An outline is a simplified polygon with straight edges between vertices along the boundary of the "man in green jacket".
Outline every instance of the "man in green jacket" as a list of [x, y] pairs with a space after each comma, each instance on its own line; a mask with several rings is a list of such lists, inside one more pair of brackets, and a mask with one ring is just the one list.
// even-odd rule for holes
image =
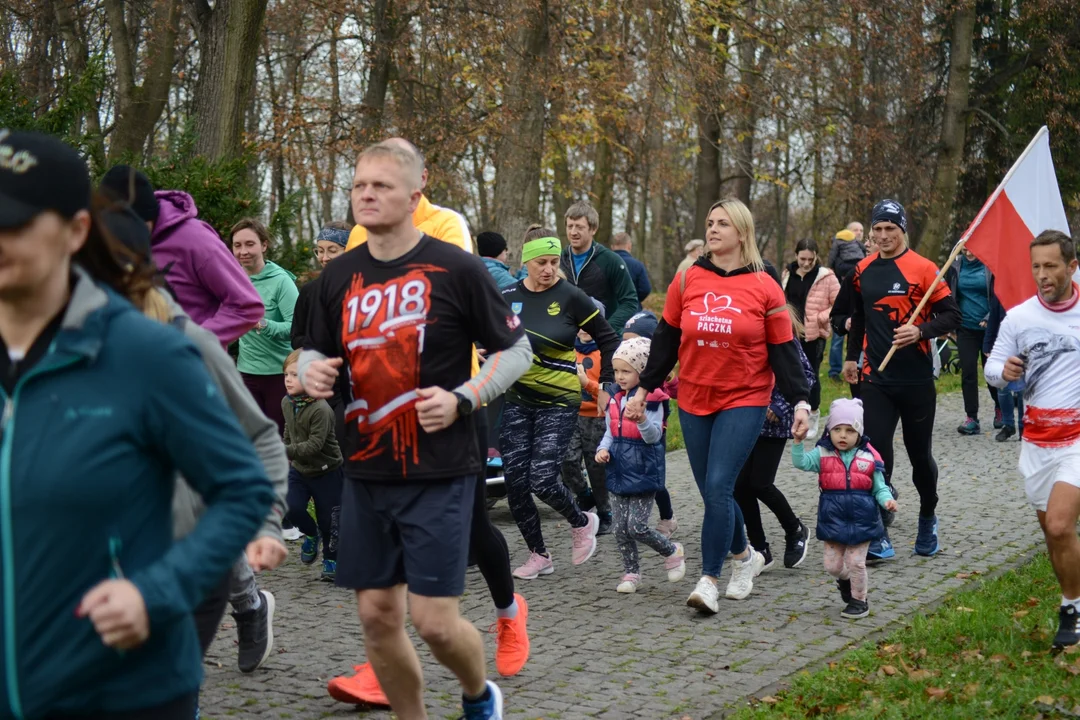
[[568, 280], [591, 297], [601, 301], [608, 310], [607, 320], [617, 334], [621, 336], [625, 324], [639, 309], [636, 287], [623, 260], [616, 253], [593, 241], [600, 220], [597, 212], [588, 202], [580, 201], [573, 204], [567, 211], [565, 217], [569, 246], [563, 250], [560, 265]]

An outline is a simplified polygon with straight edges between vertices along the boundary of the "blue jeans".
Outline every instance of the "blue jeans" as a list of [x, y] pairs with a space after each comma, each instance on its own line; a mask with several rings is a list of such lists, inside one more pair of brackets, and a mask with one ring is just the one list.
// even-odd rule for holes
[[844, 360], [844, 342], [845, 338], [839, 335], [834, 332], [832, 336], [828, 358], [829, 358], [829, 368], [828, 373], [831, 378], [841, 374]]
[[[1016, 429], [1018, 423], [1022, 428], [1023, 422], [1023, 397], [1022, 393], [1016, 393], [1001, 389], [998, 394], [998, 399], [1002, 413], [1003, 425]], [[1014, 416], [1014, 407], [1015, 409], [1015, 419]]]
[[765, 417], [766, 407], [743, 407], [723, 411], [707, 416], [697, 416], [680, 409], [679, 413], [684, 440], [690, 465], [705, 507], [701, 536], [703, 575], [719, 578], [727, 553], [740, 555], [747, 547], [742, 514], [732, 494], [740, 471], [758, 439]]

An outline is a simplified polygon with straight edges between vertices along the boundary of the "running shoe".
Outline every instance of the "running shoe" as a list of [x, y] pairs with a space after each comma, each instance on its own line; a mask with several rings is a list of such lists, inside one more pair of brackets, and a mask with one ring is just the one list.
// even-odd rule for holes
[[1004, 425], [1003, 415], [1000, 407], [996, 407], [994, 415], [993, 427], [996, 429], [1001, 429]]
[[716, 583], [708, 577], [702, 577], [698, 582], [694, 590], [688, 598], [687, 605], [709, 614], [717, 614], [719, 607], [719, 589]]
[[808, 551], [809, 530], [800, 519], [798, 531], [786, 534], [785, 541], [784, 564], [785, 568], [794, 568], [800, 565], [806, 558]]
[[685, 558], [685, 551], [684, 546], [680, 543], [674, 543], [676, 550], [672, 555], [665, 558], [665, 568], [667, 572], [667, 577], [669, 582], [679, 582], [684, 578], [686, 569]]
[[318, 556], [318, 536], [305, 536], [302, 544], [300, 558], [302, 563], [306, 565], [310, 565], [314, 563]]
[[895, 559], [895, 551], [887, 534], [879, 540], [872, 541], [867, 554], [867, 565], [870, 566], [880, 564], [885, 561]]
[[490, 680], [486, 682], [487, 688], [484, 699], [476, 700], [469, 700], [463, 697], [462, 706], [464, 714], [461, 720], [503, 720], [503, 696], [498, 686]]
[[1053, 650], [1062, 650], [1068, 647], [1080, 644], [1080, 614], [1074, 605], [1062, 605], [1059, 610], [1059, 627], [1053, 642]]
[[236, 627], [238, 639], [238, 668], [243, 673], [252, 673], [265, 663], [273, 649], [273, 618], [275, 610], [275, 598], [271, 592], [259, 590], [261, 601], [258, 608], [241, 613], [232, 613]]
[[859, 619], [869, 616], [869, 605], [867, 600], [860, 600], [852, 598], [845, 608], [841, 613], [841, 617], [848, 619]]
[[599, 536], [607, 535], [611, 533], [612, 521], [612, 514], [609, 512], [599, 514], [599, 526], [596, 534]]
[[772, 569], [774, 566], [774, 558], [772, 557], [770, 547], [766, 544], [762, 549], [758, 551], [761, 554], [765, 561], [762, 569], [763, 572]]
[[676, 519], [674, 516], [670, 519], [661, 519], [656, 526], [656, 530], [661, 534], [670, 539], [678, 528], [678, 524]]
[[732, 573], [725, 594], [728, 599], [742, 600], [749, 596], [753, 587], [753, 580], [763, 569], [765, 560], [763, 556], [751, 547], [749, 547], [749, 556], [744, 560], [735, 560], [731, 563]]
[[1012, 436], [1016, 435], [1016, 429], [1012, 426], [1004, 425], [997, 434], [994, 439], [998, 442], [1004, 442], [1010, 439]]
[[571, 528], [573, 542], [572, 561], [573, 565], [580, 565], [589, 560], [596, 551], [597, 543], [596, 538], [600, 522], [599, 518], [594, 512], [586, 512], [587, 524], [579, 528]]
[[977, 435], [981, 433], [981, 428], [978, 420], [970, 417], [967, 417], [964, 423], [963, 423], [956, 428], [959, 434], [966, 435]]
[[518, 610], [515, 618], [498, 618], [496, 625], [496, 641], [495, 664], [497, 672], [503, 676], [512, 676], [520, 672], [528, 660], [530, 652], [530, 642], [527, 630], [528, 606], [523, 596], [515, 592], [514, 597]]
[[322, 564], [322, 570], [320, 578], [323, 581], [330, 582], [334, 582], [336, 578], [336, 560], [329, 560], [324, 558]]
[[851, 603], [852, 599], [850, 579], [837, 579], [836, 583], [844, 603], [847, 604]]
[[915, 554], [927, 557], [931, 557], [939, 552], [938, 533], [937, 520], [936, 516], [924, 517], [920, 515], [918, 523], [918, 532], [915, 544]]
[[626, 573], [623, 577], [616, 589], [618, 593], [635, 593], [641, 582], [641, 575], [638, 573]]
[[300, 540], [303, 536], [299, 529], [293, 527], [282, 529], [283, 539], [287, 541], [295, 541]]
[[527, 580], [531, 580], [535, 579], [541, 575], [551, 575], [554, 571], [554, 567], [551, 558], [537, 553], [531, 553], [529, 558], [524, 564], [513, 571], [513, 575], [520, 579]]
[[382, 689], [370, 663], [365, 663], [361, 665], [354, 666], [355, 674], [350, 677], [340, 677], [332, 679], [328, 684], [328, 692], [334, 699], [344, 703], [385, 707], [390, 707], [388, 699]]

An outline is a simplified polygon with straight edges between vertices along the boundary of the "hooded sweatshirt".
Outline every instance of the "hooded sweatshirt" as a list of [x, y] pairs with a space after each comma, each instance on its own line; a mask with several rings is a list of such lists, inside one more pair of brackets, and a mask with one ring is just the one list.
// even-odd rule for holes
[[163, 271], [182, 308], [196, 323], [215, 334], [223, 345], [229, 345], [253, 327], [263, 316], [262, 302], [243, 269], [239, 265], [217, 233], [209, 224], [197, 218], [198, 211], [191, 196], [183, 191], [165, 190], [156, 192], [160, 213], [151, 235], [151, 252], [155, 264]]
[[283, 362], [291, 351], [291, 332], [295, 305], [299, 294], [293, 274], [273, 262], [267, 261], [263, 269], [250, 278], [265, 307], [266, 328], [252, 329], [240, 339], [240, 347], [237, 365], [240, 372], [252, 375], [283, 375]]

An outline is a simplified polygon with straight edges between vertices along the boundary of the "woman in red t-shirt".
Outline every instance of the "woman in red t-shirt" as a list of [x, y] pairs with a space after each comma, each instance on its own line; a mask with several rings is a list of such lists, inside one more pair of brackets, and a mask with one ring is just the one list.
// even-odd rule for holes
[[734, 554], [733, 573], [725, 595], [738, 600], [748, 596], [765, 560], [747, 544], [741, 513], [732, 496], [736, 479], [761, 430], [774, 382], [796, 409], [792, 431], [797, 440], [808, 430], [808, 387], [800, 364], [783, 291], [776, 280], [767, 274], [755, 240], [753, 218], [748, 208], [737, 199], [724, 199], [709, 208], [706, 230], [706, 254], [673, 280], [668, 290], [664, 313], [654, 337], [650, 357], [635, 398], [626, 406], [627, 418], [643, 414], [645, 395], [660, 386], [678, 361], [680, 367], [679, 414], [690, 465], [706, 507], [702, 531], [703, 575], [686, 603], [710, 614], [718, 612], [718, 581], [727, 552]]

